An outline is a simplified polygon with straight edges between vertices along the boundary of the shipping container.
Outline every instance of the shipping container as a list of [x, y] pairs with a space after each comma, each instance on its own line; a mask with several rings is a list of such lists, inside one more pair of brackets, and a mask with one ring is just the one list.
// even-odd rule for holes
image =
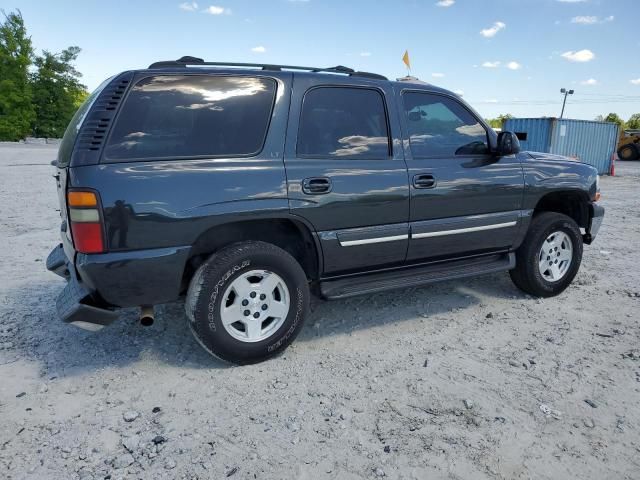
[[576, 158], [597, 168], [600, 174], [609, 174], [612, 158], [614, 154], [618, 140], [618, 125], [614, 123], [568, 119], [548, 118], [511, 118], [504, 121], [503, 130], [515, 132], [518, 136], [523, 150], [556, 154]]

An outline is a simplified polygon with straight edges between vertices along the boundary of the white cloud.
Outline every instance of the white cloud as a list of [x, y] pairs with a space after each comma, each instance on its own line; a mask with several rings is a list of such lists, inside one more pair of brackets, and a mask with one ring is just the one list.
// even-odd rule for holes
[[222, 7], [213, 5], [210, 6], [204, 9], [204, 12], [213, 15], [220, 15], [224, 14], [228, 15], [231, 14], [231, 10], [227, 8]]
[[601, 19], [597, 16], [576, 16], [571, 19], [571, 23], [586, 25], [590, 25], [609, 22], [613, 21], [616, 18], [612, 15]]
[[263, 46], [256, 46], [251, 49], [252, 52], [257, 53], [264, 53], [266, 52], [266, 48]]
[[522, 65], [515, 61], [510, 61], [506, 66], [508, 69], [513, 70], [518, 70], [522, 68]]
[[558, 2], [565, 3], [579, 3], [586, 2], [586, 0], [557, 0]]
[[362, 57], [369, 57], [373, 54], [372, 53], [367, 51], [363, 51], [362, 53], [361, 51], [359, 55]]
[[454, 90], [453, 93], [455, 93], [457, 95], [462, 97], [464, 95], [464, 91], [460, 89], [456, 89], [458, 90]]
[[581, 85], [590, 86], [594, 86], [599, 84], [599, 82], [595, 79], [593, 78], [591, 78], [580, 82]]
[[452, 6], [455, 2], [455, 0], [441, 0], [436, 3], [436, 4], [438, 7], [442, 7], [446, 8]]
[[629, 82], [635, 85], [640, 85], [640, 78], [636, 79], [629, 80], [631, 81]]
[[499, 103], [498, 102], [498, 100], [494, 98], [490, 98], [485, 100], [484, 103], [493, 104]]
[[587, 49], [584, 49], [579, 51], [568, 51], [561, 54], [562, 57], [569, 61], [574, 62], [589, 62], [595, 58], [595, 54], [591, 51]]
[[184, 2], [179, 5], [179, 8], [185, 11], [194, 11], [198, 9], [198, 4], [195, 2]]
[[499, 61], [486, 61], [482, 63], [481, 66], [485, 68], [496, 68], [502, 63]]
[[486, 38], [490, 38], [495, 36], [499, 31], [505, 28], [506, 28], [506, 24], [502, 22], [498, 21], [494, 23], [492, 27], [487, 28], [480, 31], [480, 34]]
[[580, 24], [589, 25], [594, 24], [598, 22], [598, 17], [596, 16], [576, 16], [571, 19], [571, 23], [576, 23]]
[[430, 75], [434, 78], [443, 78], [445, 75], [442, 73], [441, 73], [435, 72], [437, 73], [433, 73]]

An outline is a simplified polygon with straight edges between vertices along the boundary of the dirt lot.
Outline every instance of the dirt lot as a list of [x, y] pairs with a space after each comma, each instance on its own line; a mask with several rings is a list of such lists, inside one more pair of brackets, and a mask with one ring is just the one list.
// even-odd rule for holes
[[596, 244], [585, 248], [584, 264], [573, 286], [559, 298], [539, 300], [520, 293], [503, 274], [333, 302], [317, 301], [300, 337], [283, 356], [257, 366], [229, 367], [205, 355], [187, 330], [181, 304], [161, 307], [153, 328], [139, 327], [135, 310], [127, 311], [121, 320], [96, 335], [61, 324], [54, 316], [54, 301], [64, 282], [45, 270], [44, 259], [57, 241], [59, 217], [50, 161], [55, 155], [55, 146], [0, 145], [0, 229], [3, 246], [0, 260], [0, 478], [88, 479], [93, 478], [227, 478], [239, 479], [314, 478], [490, 479], [640, 478], [640, 162], [618, 165], [618, 176], [601, 180], [607, 214]]

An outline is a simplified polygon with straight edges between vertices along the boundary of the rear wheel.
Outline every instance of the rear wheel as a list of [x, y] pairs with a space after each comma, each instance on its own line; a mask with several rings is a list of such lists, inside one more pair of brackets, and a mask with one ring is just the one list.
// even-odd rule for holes
[[634, 144], [628, 144], [621, 146], [618, 150], [618, 157], [622, 160], [638, 160], [640, 157], [640, 148]]
[[516, 252], [516, 267], [509, 272], [514, 283], [522, 290], [529, 294], [541, 297], [548, 297], [557, 295], [566, 289], [577, 273], [580, 266], [583, 249], [583, 243], [579, 228], [575, 221], [566, 215], [553, 212], [543, 212], [534, 217], [523, 243]]
[[267, 359], [285, 349], [299, 333], [307, 313], [309, 301], [309, 292], [306, 275], [296, 260], [285, 251], [271, 244], [257, 241], [249, 241], [232, 245], [215, 254], [198, 269], [190, 284], [185, 305], [190, 327], [196, 339], [209, 353], [228, 361], [240, 364], [254, 363]]

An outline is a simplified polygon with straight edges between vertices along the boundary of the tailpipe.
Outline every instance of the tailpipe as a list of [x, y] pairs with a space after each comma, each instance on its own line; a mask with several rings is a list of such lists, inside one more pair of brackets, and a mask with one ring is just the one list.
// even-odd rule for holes
[[148, 327], [153, 325], [155, 316], [154, 315], [154, 310], [153, 306], [147, 305], [140, 307], [140, 322], [142, 326]]

